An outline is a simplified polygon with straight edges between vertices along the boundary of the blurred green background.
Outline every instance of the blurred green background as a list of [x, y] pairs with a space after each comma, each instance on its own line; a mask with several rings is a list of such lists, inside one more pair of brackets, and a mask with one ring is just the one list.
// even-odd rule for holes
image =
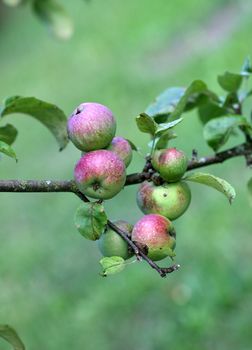
[[[7, 323], [16, 328], [29, 349], [63, 350], [70, 349], [100, 349], [107, 350], [128, 349], [149, 350], [230, 349], [249, 350], [252, 346], [251, 209], [248, 205], [246, 187], [251, 171], [245, 168], [245, 159], [236, 159], [205, 170], [224, 178], [235, 186], [238, 196], [231, 208], [224, 196], [206, 187], [192, 185], [193, 198], [191, 206], [185, 215], [175, 222], [177, 233], [176, 262], [181, 263], [181, 269], [163, 280], [144, 263], [130, 265], [123, 273], [106, 278], [99, 277], [99, 253], [95, 243], [84, 240], [74, 227], [73, 216], [80, 201], [71, 194], [1, 194], [0, 229], [0, 323]], [[82, 101], [96, 101], [109, 106], [114, 112], [118, 121], [118, 134], [129, 138], [146, 152], [147, 136], [138, 134], [134, 119], [161, 91], [170, 86], [187, 86], [193, 79], [202, 78], [212, 88], [220, 92], [215, 77], [226, 70], [238, 71], [244, 59], [251, 51], [252, 1], [144, 0], [93, 0], [88, 3], [81, 1], [62, 1], [75, 21], [75, 33], [71, 40], [64, 42], [54, 41], [26, 7], [17, 9], [0, 8], [0, 100], [12, 95], [34, 96], [58, 104], [68, 115]], [[19, 160], [18, 164], [4, 156], [0, 165], [0, 178], [37, 179], [67, 179], [73, 177], [73, 168], [80, 154], [71, 144], [60, 154], [52, 136], [44, 127], [28, 116], [17, 115], [6, 117], [5, 122], [12, 122], [20, 131], [15, 147]], [[189, 113], [177, 129], [179, 136], [172, 144], [185, 150], [189, 156], [195, 147], [202, 156], [212, 151], [203, 143], [202, 129], [195, 113]], [[135, 203], [136, 185], [126, 189], [105, 205], [111, 219], [123, 218], [133, 223], [142, 216]], [[144, 164], [143, 158], [136, 153], [128, 172], [138, 171]], [[10, 348], [0, 339], [0, 349]], [[229, 145], [242, 141], [237, 137]]]

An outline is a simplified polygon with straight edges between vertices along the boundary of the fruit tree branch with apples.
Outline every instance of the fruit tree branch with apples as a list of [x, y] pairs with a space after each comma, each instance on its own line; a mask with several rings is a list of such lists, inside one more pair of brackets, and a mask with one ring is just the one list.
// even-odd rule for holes
[[[191, 182], [207, 185], [223, 193], [231, 203], [235, 197], [235, 190], [227, 181], [208, 173], [190, 171], [200, 168], [220, 163], [239, 156], [245, 157], [247, 167], [252, 165], [252, 123], [242, 112], [242, 105], [251, 95], [247, 82], [252, 71], [250, 62], [246, 60], [239, 74], [226, 72], [218, 77], [218, 82], [225, 92], [224, 96], [219, 96], [214, 92], [201, 80], [195, 80], [186, 88], [169, 88], [156, 98], [155, 102], [148, 106], [145, 111], [135, 118], [139, 131], [150, 135], [149, 150], [146, 155], [146, 164], [140, 173], [127, 174], [127, 169], [133, 157], [133, 151], [139, 151], [132, 141], [116, 135], [116, 120], [111, 110], [106, 106], [92, 102], [80, 104], [68, 119], [62, 110], [56, 106], [32, 97], [23, 97], [15, 96], [7, 99], [1, 109], [2, 118], [14, 113], [21, 113], [29, 115], [43, 123], [53, 133], [62, 151], [70, 140], [81, 153], [74, 170], [74, 179], [62, 181], [40, 180], [0, 180], [0, 192], [70, 192], [78, 196], [82, 202], [75, 215], [75, 226], [82, 236], [90, 240], [97, 241], [97, 245], [103, 257], [100, 261], [103, 277], [118, 272], [124, 269], [130, 259], [135, 256], [137, 261], [144, 260], [163, 277], [179, 268], [179, 264], [174, 264], [169, 267], [161, 267], [155, 263], [168, 257], [174, 260], [175, 256], [176, 236], [174, 221], [181, 217], [190, 205], [192, 195], [189, 184]], [[201, 157], [195, 149], [190, 157], [170, 144], [177, 136], [175, 132], [177, 125], [183, 121], [183, 117], [186, 112], [195, 109], [202, 123], [204, 139], [214, 152], [211, 156]], [[114, 198], [125, 186], [139, 184], [137, 192], [137, 204], [144, 215], [133, 225], [123, 220], [112, 221], [108, 219], [103, 205], [105, 201]], [[17, 135], [17, 129], [12, 125], [8, 124], [0, 128], [0, 152], [12, 158], [17, 158], [12, 145]], [[228, 149], [219, 151], [237, 132], [243, 134], [245, 142]], [[252, 193], [252, 179], [247, 186]]]

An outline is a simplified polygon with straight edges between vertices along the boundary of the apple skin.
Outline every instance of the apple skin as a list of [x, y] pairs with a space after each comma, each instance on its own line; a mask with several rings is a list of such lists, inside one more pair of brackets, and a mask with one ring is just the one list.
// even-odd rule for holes
[[83, 103], [78, 106], [69, 118], [67, 124], [67, 129], [68, 135], [70, 139], [76, 147], [82, 151], [88, 152], [89, 151], [105, 148], [110, 144], [112, 140], [115, 135], [116, 129], [116, 122], [111, 110], [105, 106], [98, 103], [93, 103], [89, 102], [87, 103]]
[[165, 181], [170, 182], [176, 182], [182, 178], [187, 169], [188, 163], [188, 159], [184, 152], [180, 151], [175, 148], [170, 148], [168, 149], [156, 150], [153, 155], [151, 163], [153, 167], [160, 175]]
[[168, 256], [172, 257], [175, 255], [173, 251], [175, 249], [176, 241], [175, 237], [176, 235], [175, 230], [171, 221], [163, 216], [156, 214], [149, 214], [141, 218], [135, 225], [132, 232], [132, 241], [146, 246], [148, 250], [147, 255], [149, 258], [155, 261], [162, 260]]
[[124, 162], [126, 167], [129, 165], [132, 159], [132, 149], [128, 141], [122, 137], [117, 136], [119, 137], [114, 137], [111, 143], [107, 148], [107, 149], [112, 151], [116, 153]]
[[124, 185], [126, 180], [126, 172], [124, 163], [116, 154], [111, 151], [105, 150], [96, 150], [83, 155], [77, 163], [75, 167], [74, 174], [77, 186], [82, 193], [92, 198], [101, 199], [110, 199], [120, 192]]
[[[109, 227], [107, 227], [97, 242], [98, 243], [98, 247], [103, 256], [109, 257], [112, 256], [119, 256], [126, 260], [130, 258], [134, 255], [132, 251], [125, 240], [119, 236], [116, 232]], [[123, 220], [119, 220], [114, 222], [115, 225], [128, 234], [129, 238], [131, 236], [132, 228], [133, 230], [133, 225], [132, 225], [127, 222]]]
[[145, 181], [141, 184], [137, 193], [137, 203], [141, 211], [146, 214], [153, 213], [162, 215], [171, 220], [174, 220], [181, 216], [187, 209], [189, 207], [191, 200], [191, 191], [187, 183], [182, 181], [175, 183], [166, 183], [160, 186], [157, 186], [150, 182]]

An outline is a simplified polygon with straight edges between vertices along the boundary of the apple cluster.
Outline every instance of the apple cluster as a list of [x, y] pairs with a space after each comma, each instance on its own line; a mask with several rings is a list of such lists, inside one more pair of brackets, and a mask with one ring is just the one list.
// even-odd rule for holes
[[69, 138], [78, 149], [82, 151], [82, 155], [80, 159], [77, 163], [74, 172], [76, 183], [80, 191], [84, 194], [92, 198], [99, 199], [110, 199], [120, 192], [124, 186], [126, 179], [126, 167], [130, 164], [132, 157], [132, 149], [128, 141], [121, 137], [115, 137], [116, 129], [116, 121], [111, 110], [105, 106], [97, 103], [83, 103], [73, 112], [68, 121], [67, 127]]
[[[112, 112], [107, 107], [97, 103], [82, 103], [69, 118], [67, 127], [69, 138], [78, 149], [82, 151], [81, 157], [75, 166], [74, 175], [77, 186], [82, 193], [91, 198], [102, 200], [110, 199], [120, 192], [124, 186], [126, 179], [126, 167], [130, 164], [132, 157], [132, 149], [129, 142], [122, 137], [115, 136], [116, 130], [116, 122]], [[131, 240], [144, 250], [151, 260], [161, 260], [168, 256], [173, 258], [176, 241], [176, 235], [172, 221], [182, 215], [190, 205], [191, 193], [187, 184], [181, 180], [187, 168], [188, 160], [184, 153], [174, 148], [154, 151], [151, 161], [153, 169], [158, 172], [163, 180], [163, 184], [158, 186], [150, 181], [146, 181], [141, 184], [137, 194], [137, 204], [145, 215], [133, 226], [122, 219], [113, 223], [126, 233]], [[109, 226], [101, 235], [98, 241], [98, 246], [103, 256], [119, 256], [125, 259], [132, 257], [133, 253], [127, 243]]]

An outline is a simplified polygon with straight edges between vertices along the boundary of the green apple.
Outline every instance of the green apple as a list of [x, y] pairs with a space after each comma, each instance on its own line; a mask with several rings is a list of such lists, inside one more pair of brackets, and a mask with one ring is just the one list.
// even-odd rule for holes
[[146, 181], [141, 184], [137, 193], [137, 204], [144, 214], [154, 213], [162, 215], [171, 220], [174, 220], [181, 216], [187, 209], [191, 201], [191, 192], [189, 187], [187, 183], [183, 181], [178, 182], [174, 183], [166, 183], [160, 186], [156, 186], [151, 182]]
[[[109, 227], [108, 226], [102, 234], [99, 240], [97, 241], [99, 249], [103, 256], [109, 257], [112, 256], [119, 256], [125, 259], [128, 259], [133, 256], [133, 252], [132, 251], [125, 240], [113, 230]], [[131, 231], [132, 233], [133, 226], [127, 222], [122, 220], [119, 220], [114, 222], [115, 225], [125, 232], [126, 232], [129, 237], [131, 236]]]

